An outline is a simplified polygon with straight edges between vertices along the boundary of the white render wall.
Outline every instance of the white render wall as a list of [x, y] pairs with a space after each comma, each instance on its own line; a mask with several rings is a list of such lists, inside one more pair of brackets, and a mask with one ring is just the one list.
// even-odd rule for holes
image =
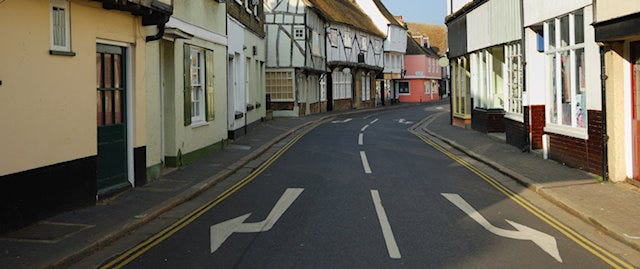
[[554, 0], [523, 0], [524, 12], [524, 27], [529, 26], [546, 20], [550, 18], [554, 18], [567, 13], [592, 4], [592, 0], [560, 0], [562, 1]]
[[620, 17], [631, 14], [636, 13], [640, 10], [640, 1], [636, 0], [598, 0], [594, 2], [597, 12], [595, 13], [596, 17], [596, 22], [606, 21], [611, 19]]
[[[337, 47], [332, 46], [330, 42], [330, 35], [328, 32], [326, 36], [327, 56], [327, 62], [341, 62], [358, 63], [358, 54], [361, 50], [360, 37], [363, 35], [367, 37], [367, 49], [365, 53], [365, 64], [368, 65], [383, 68], [383, 38], [363, 32], [344, 24], [331, 23], [327, 30], [336, 29], [338, 30], [338, 38]], [[351, 36], [351, 48], [344, 47], [344, 36]]]
[[521, 27], [520, 4], [520, 0], [491, 0], [476, 8], [467, 14], [467, 45], [468, 51], [473, 51], [521, 39]]

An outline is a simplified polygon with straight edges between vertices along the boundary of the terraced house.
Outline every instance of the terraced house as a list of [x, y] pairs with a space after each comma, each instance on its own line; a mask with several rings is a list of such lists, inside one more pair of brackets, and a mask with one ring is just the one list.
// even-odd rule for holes
[[326, 1], [316, 0], [307, 0], [327, 22], [326, 39], [327, 69], [332, 72], [327, 78], [327, 110], [345, 110], [370, 107], [374, 107], [374, 92], [373, 87], [376, 75], [384, 69], [384, 57], [383, 43], [385, 36], [375, 25], [369, 17], [353, 2], [349, 0], [330, 0]]
[[146, 180], [146, 156], [147, 138], [145, 105], [146, 101], [145, 63], [147, 42], [160, 38], [153, 29], [148, 32], [145, 27], [162, 29], [172, 11], [171, 1], [59, 0], [41, 1], [0, 1], [0, 25], [11, 25], [12, 30], [4, 32], [0, 48], [3, 63], [0, 67], [0, 121], [4, 126], [0, 130], [0, 150], [5, 153], [0, 159], [0, 231], [18, 227], [69, 208], [94, 204], [97, 199], [119, 189], [144, 184]]
[[325, 20], [308, 1], [300, 0], [293, 1], [275, 0], [265, 1], [267, 40], [267, 52], [266, 91], [270, 98], [274, 116], [301, 116], [327, 111], [326, 77]]
[[224, 148], [227, 140], [227, 118], [226, 101], [227, 97], [226, 64], [227, 37], [226, 30], [226, 4], [213, 0], [193, 0], [191, 1], [174, 1], [174, 11], [164, 29], [158, 33], [161, 37], [158, 41], [147, 42], [146, 74], [147, 82], [147, 159], [147, 177], [151, 180], [160, 177], [162, 167], [178, 167], [190, 164], [203, 157], [206, 153]]

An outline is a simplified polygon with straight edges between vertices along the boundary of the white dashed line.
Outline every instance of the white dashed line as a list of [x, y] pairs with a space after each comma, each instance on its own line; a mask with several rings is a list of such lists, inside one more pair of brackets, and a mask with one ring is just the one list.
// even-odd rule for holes
[[364, 151], [360, 151], [361, 158], [365, 173], [367, 174], [371, 174], [372, 172], [367, 159], [366, 154]]
[[363, 133], [360, 133], [358, 139], [358, 145], [363, 145]]
[[371, 122], [369, 123], [372, 124], [373, 124], [379, 120], [377, 118], [375, 119]]
[[370, 125], [365, 125], [365, 126], [361, 128], [361, 132], [364, 132], [369, 126]]
[[371, 190], [372, 197], [379, 220], [381, 227], [384, 239], [387, 246], [389, 256], [394, 259], [400, 259], [401, 255], [396, 242], [390, 225], [383, 206], [382, 207], [381, 199], [377, 190]]

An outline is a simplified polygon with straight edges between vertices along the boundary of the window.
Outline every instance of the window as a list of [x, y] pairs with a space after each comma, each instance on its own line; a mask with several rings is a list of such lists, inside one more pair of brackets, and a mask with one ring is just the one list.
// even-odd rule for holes
[[305, 38], [305, 31], [304, 26], [294, 26], [294, 38], [297, 40], [304, 40]]
[[348, 31], [343, 31], [342, 35], [343, 39], [344, 47], [348, 48], [352, 48], [353, 38], [352, 34]]
[[213, 76], [214, 77], [213, 51], [202, 48], [184, 44], [184, 56], [183, 60], [184, 66], [184, 125], [187, 126], [194, 124], [201, 125], [206, 121], [212, 121], [215, 119], [213, 94], [214, 94]]
[[451, 80], [452, 86], [453, 109], [456, 116], [464, 117], [468, 117], [470, 113], [469, 102], [467, 98], [470, 94], [469, 79], [469, 72], [467, 63], [467, 59], [463, 57], [452, 60]]
[[51, 51], [62, 51], [69, 52], [71, 51], [70, 42], [70, 29], [69, 6], [69, 1], [65, 0], [51, 0], [51, 22], [50, 20], [51, 28], [51, 38]]
[[548, 41], [545, 51], [547, 58], [547, 93], [547, 122], [550, 123], [569, 127], [586, 128], [586, 92], [584, 50], [584, 34], [585, 20], [582, 9], [567, 15], [547, 21], [544, 25], [544, 37]]
[[364, 73], [361, 79], [362, 97], [362, 101], [369, 101], [371, 98], [371, 78], [370, 74], [366, 73], [365, 75]]
[[250, 7], [250, 1], [253, 1], [251, 0], [246, 0], [244, 1], [245, 11], [250, 14], [252, 13], [252, 11]]
[[399, 87], [399, 93], [402, 94], [410, 94], [409, 83], [410, 82], [400, 82], [398, 83]]
[[282, 71], [284, 72], [277, 71], [275, 72], [271, 71], [266, 73], [266, 93], [271, 95], [271, 101], [294, 101], [293, 75], [291, 71]]
[[505, 110], [509, 113], [520, 115], [523, 115], [522, 90], [522, 76], [523, 72], [522, 67], [520, 44], [511, 44], [505, 46], [505, 54], [507, 67], [506, 69], [507, 75], [506, 77], [507, 81], [508, 101]]
[[360, 50], [363, 51], [367, 51], [368, 47], [368, 39], [365, 35], [361, 35], [360, 38]]
[[321, 49], [320, 34], [315, 31], [312, 31], [312, 55], [317, 56], [322, 56], [321, 53]]
[[320, 99], [321, 101], [325, 101], [327, 100], [326, 97], [326, 78], [327, 74], [326, 73], [322, 75], [320, 81]]
[[331, 28], [329, 32], [329, 41], [332, 47], [337, 47], [338, 45], [338, 30], [334, 28]]
[[204, 111], [205, 107], [204, 100], [204, 88], [205, 84], [204, 65], [204, 55], [203, 50], [199, 48], [191, 47], [190, 52], [191, 55], [190, 60], [190, 72], [191, 94], [191, 122], [196, 123], [204, 121]]
[[336, 69], [332, 74], [333, 78], [333, 95], [334, 99], [350, 99], [352, 95], [352, 76], [350, 72], [345, 73], [341, 70]]

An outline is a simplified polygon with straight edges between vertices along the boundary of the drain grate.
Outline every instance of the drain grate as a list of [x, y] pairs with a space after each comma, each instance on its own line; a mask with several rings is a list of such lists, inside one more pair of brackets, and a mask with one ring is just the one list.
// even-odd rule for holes
[[69, 223], [63, 223], [43, 221], [20, 230], [3, 235], [3, 239], [32, 242], [47, 243], [56, 243], [66, 238], [83, 230], [94, 227], [94, 225], [90, 225]]

